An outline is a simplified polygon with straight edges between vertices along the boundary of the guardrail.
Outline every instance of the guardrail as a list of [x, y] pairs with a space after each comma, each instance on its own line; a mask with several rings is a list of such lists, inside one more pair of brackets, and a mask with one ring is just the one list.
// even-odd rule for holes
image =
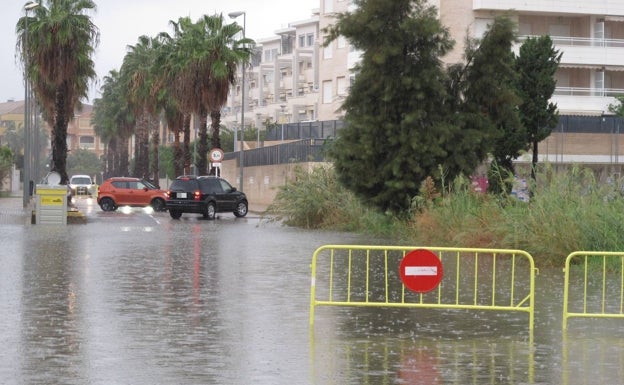
[[[422, 248], [394, 246], [328, 245], [319, 248], [314, 252], [311, 265], [310, 328], [314, 326], [316, 307], [321, 306], [440, 308], [523, 312], [529, 314], [529, 329], [532, 335], [534, 321], [535, 275], [536, 270], [532, 256], [520, 250], [432, 247]], [[405, 256], [416, 249], [425, 249], [437, 255], [443, 267], [444, 275], [439, 284], [429, 292], [417, 293], [407, 289], [400, 276], [400, 265]]]
[[563, 330], [567, 329], [567, 320], [572, 317], [601, 318], [624, 318], [624, 252], [577, 251], [572, 253], [566, 258], [565, 267], [563, 311]]

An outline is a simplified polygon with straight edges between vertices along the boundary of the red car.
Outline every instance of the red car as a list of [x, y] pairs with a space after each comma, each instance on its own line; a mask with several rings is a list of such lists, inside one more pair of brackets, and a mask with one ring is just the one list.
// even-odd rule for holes
[[113, 177], [104, 181], [100, 186], [97, 201], [103, 211], [113, 211], [122, 206], [126, 206], [141, 207], [150, 206], [156, 211], [165, 211], [166, 192], [159, 189], [150, 182], [144, 179], [129, 177]]

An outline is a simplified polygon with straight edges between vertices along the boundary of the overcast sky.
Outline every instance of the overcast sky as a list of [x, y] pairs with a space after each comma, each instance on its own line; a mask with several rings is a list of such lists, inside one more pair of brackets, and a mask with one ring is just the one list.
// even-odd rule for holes
[[[127, 46], [136, 44], [140, 35], [154, 36], [160, 32], [172, 32], [169, 24], [170, 20], [177, 21], [179, 17], [189, 16], [194, 20], [205, 14], [211, 15], [221, 13], [227, 18], [227, 14], [234, 11], [246, 11], [246, 36], [255, 39], [274, 36], [274, 31], [287, 26], [290, 22], [308, 19], [312, 16], [312, 11], [320, 7], [320, 0], [229, 0], [225, 1], [211, 0], [96, 0], [97, 12], [91, 16], [94, 23], [100, 30], [100, 44], [94, 57], [96, 71], [99, 79], [108, 74], [110, 70], [120, 68]], [[16, 62], [15, 53], [16, 36], [15, 27], [18, 19], [24, 15], [23, 7], [27, 0], [0, 0], [2, 11], [0, 15], [0, 49], [2, 53], [0, 63], [0, 102], [24, 99], [24, 93], [21, 66]], [[89, 94], [92, 99], [99, 96], [98, 86], [91, 86]], [[236, 21], [242, 25], [243, 20], [240, 16]]]

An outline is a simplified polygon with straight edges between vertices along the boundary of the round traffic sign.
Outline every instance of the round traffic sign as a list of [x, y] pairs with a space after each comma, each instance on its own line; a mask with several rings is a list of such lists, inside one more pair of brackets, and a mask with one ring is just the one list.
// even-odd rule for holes
[[436, 288], [439, 284], [443, 276], [443, 267], [441, 262], [437, 255], [430, 251], [425, 249], [416, 249], [405, 255], [400, 265], [400, 276], [403, 283], [407, 288], [415, 292], [422, 293], [428, 292]]
[[209, 158], [211, 162], [218, 163], [222, 161], [224, 156], [224, 151], [219, 148], [214, 148], [210, 150], [209, 154]]

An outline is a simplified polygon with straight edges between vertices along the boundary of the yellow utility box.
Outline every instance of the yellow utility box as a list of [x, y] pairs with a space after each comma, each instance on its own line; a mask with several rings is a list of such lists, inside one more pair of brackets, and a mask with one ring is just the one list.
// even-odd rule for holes
[[36, 186], [36, 224], [67, 224], [67, 209], [68, 205], [67, 196], [67, 185], [52, 185], [42, 184]]

